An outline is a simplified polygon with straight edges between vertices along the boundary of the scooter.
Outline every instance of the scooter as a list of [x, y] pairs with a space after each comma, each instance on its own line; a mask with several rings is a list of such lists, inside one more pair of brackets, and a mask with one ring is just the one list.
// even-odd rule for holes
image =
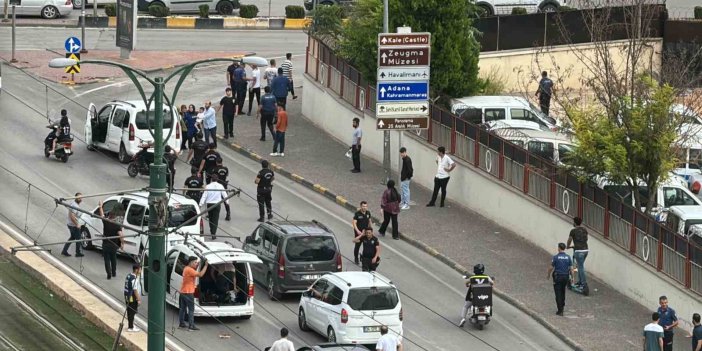
[[492, 315], [492, 285], [488, 284], [476, 284], [471, 287], [472, 291], [472, 298], [471, 315], [468, 320], [480, 330], [483, 330], [485, 326], [490, 322]]
[[[574, 267], [573, 272], [570, 277], [570, 281], [568, 285], [567, 284], [568, 289], [576, 293], [583, 294], [581, 295], [588, 296], [589, 294], [589, 288], [587, 283], [582, 284], [576, 283], [578, 275], [578, 268], [577, 261], [573, 253], [573, 261]], [[572, 248], [574, 247], [569, 247]]]
[[133, 157], [127, 168], [128, 175], [131, 177], [135, 177], [140, 174], [142, 175], [149, 176], [150, 174], [150, 165], [153, 159], [153, 153], [150, 153], [148, 150], [151, 145], [147, 143], [143, 143], [139, 146], [142, 148], [142, 152], [137, 152]]
[[[67, 162], [69, 158], [72, 154], [72, 144], [73, 138], [71, 135], [70, 139], [57, 140], [56, 144], [56, 148], [54, 152], [54, 156], [58, 159], [65, 163]], [[45, 140], [44, 154], [46, 158], [49, 158], [51, 154], [50, 152], [53, 146], [53, 139], [47, 137]], [[57, 133], [58, 125], [54, 124], [52, 125], [48, 125], [47, 128], [54, 130], [49, 134], [53, 133]]]

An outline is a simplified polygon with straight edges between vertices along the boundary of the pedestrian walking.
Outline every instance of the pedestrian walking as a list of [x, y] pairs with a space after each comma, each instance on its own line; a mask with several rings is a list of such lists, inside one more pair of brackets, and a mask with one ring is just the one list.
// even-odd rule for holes
[[205, 179], [207, 184], [211, 183], [211, 178], [215, 170], [216, 166], [216, 161], [222, 157], [216, 150], [216, 144], [212, 143], [209, 144], [207, 152], [204, 155], [201, 161], [198, 171], [198, 175], [202, 176], [204, 170], [205, 174]]
[[361, 243], [362, 245], [361, 261], [362, 271], [375, 271], [379, 265], [381, 249], [378, 238], [373, 235], [373, 231], [371, 227], [369, 227], [364, 230], [364, 236], [355, 237], [353, 240], [354, 243]]
[[539, 85], [536, 94], [538, 98], [541, 111], [547, 116], [549, 116], [550, 102], [552, 95], [552, 89], [554, 84], [552, 80], [548, 77], [548, 73], [545, 71], [543, 71], [541, 80], [539, 81]]
[[663, 329], [663, 351], [672, 351], [673, 349], [674, 328], [678, 326], [678, 319], [675, 310], [668, 305], [668, 298], [664, 295], [659, 297], [659, 306], [657, 311], [660, 317], [658, 323]]
[[[199, 330], [194, 323], [194, 295], [196, 284], [196, 278], [202, 278], [209, 267], [206, 259], [201, 270], [197, 270], [199, 263], [197, 257], [189, 256], [186, 266], [183, 271], [183, 280], [180, 288], [179, 303], [179, 328], [188, 328], [189, 331], [194, 331]], [[188, 325], [185, 324], [185, 318], [186, 314], [188, 318]]]
[[280, 331], [281, 338], [273, 343], [269, 350], [270, 351], [295, 351], [293, 342], [288, 339], [289, 332], [287, 328], [282, 328]]
[[288, 89], [293, 97], [293, 99], [297, 99], [297, 96], [295, 95], [293, 81], [293, 64], [291, 60], [292, 58], [292, 54], [290, 53], [286, 53], [286, 60], [282, 63], [280, 68], [282, 68], [283, 72], [285, 75], [289, 80], [288, 85]]
[[277, 108], [277, 113], [275, 129], [275, 136], [274, 140], [273, 151], [270, 155], [284, 157], [285, 145], [285, 136], [288, 125], [288, 118], [287, 113], [284, 106], [279, 105]]
[[692, 338], [692, 351], [702, 351], [702, 326], [700, 317], [700, 313], [694, 313], [692, 317], [693, 324], [693, 328], [688, 337]]
[[573, 271], [572, 258], [564, 252], [566, 248], [565, 243], [558, 243], [558, 253], [552, 257], [551, 265], [548, 270], [547, 279], [553, 279], [554, 289], [557, 307], [557, 315], [562, 316], [565, 304], [565, 296], [567, 284], [569, 283], [569, 278]]
[[275, 59], [271, 59], [268, 67], [265, 69], [264, 74], [265, 79], [267, 82], [267, 86], [271, 86], [273, 80], [276, 76], [277, 75], [278, 69], [276, 66], [276, 61]]
[[352, 125], [354, 130], [352, 136], [351, 148], [353, 167], [351, 170], [352, 173], [361, 173], [360, 162], [360, 158], [362, 135], [362, 130], [360, 126], [360, 119], [356, 117], [352, 120]]
[[167, 166], [167, 175], [166, 179], [167, 183], [168, 191], [172, 192], [174, 182], [176, 173], [175, 163], [178, 158], [178, 156], [175, 151], [171, 147], [170, 145], [166, 145], [164, 149], [164, 158], [166, 162]]
[[261, 74], [259, 69], [256, 65], [252, 64], [252, 76], [249, 82], [249, 100], [248, 111], [247, 115], [250, 116], [254, 98], [255, 96], [257, 104], [260, 106], [261, 101]]
[[663, 351], [663, 336], [664, 332], [663, 328], [659, 324], [659, 312], [652, 312], [652, 322], [648, 324], [644, 327], [643, 333], [644, 351]]
[[399, 240], [398, 215], [400, 211], [400, 196], [395, 187], [395, 181], [391, 179], [387, 183], [387, 188], [384, 192], [381, 198], [381, 209], [382, 209], [384, 218], [379, 230], [380, 236], [385, 236], [385, 232], [389, 223], [392, 219], [392, 238], [395, 240]]
[[434, 207], [438, 194], [439, 190], [441, 190], [441, 198], [440, 207], [445, 207], [445, 200], [447, 192], [447, 185], [450, 179], [450, 172], [454, 170], [457, 164], [445, 153], [445, 146], [438, 146], [438, 155], [436, 160], [437, 166], [437, 172], [434, 179], [434, 186], [431, 201], [425, 206], [430, 207]]
[[102, 200], [99, 203], [99, 214], [102, 219], [104, 239], [102, 241], [102, 250], [106, 275], [108, 280], [116, 276], [117, 257], [117, 251], [124, 248], [124, 240], [122, 227], [114, 222], [122, 222], [122, 217], [124, 214], [124, 210], [121, 204], [118, 203], [111, 208], [106, 217]]
[[186, 160], [196, 172], [198, 171], [202, 160], [205, 154], [208, 149], [208, 143], [203, 140], [203, 135], [200, 131], [195, 135], [195, 139], [191, 147]]
[[271, 92], [276, 98], [278, 104], [286, 107], [287, 96], [288, 94], [289, 81], [288, 77], [284, 75], [283, 70], [280, 66], [278, 69], [278, 75], [272, 80], [271, 87]]
[[267, 211], [269, 220], [273, 219], [272, 208], [272, 183], [274, 180], [274, 173], [268, 168], [270, 163], [266, 160], [262, 160], [261, 163], [262, 168], [257, 175], [254, 182], [257, 184], [257, 199], [259, 211], [259, 215], [258, 222], [264, 222], [264, 204]]
[[[82, 194], [79, 192], [74, 195], [76, 198], [69, 204], [68, 213], [67, 225], [70, 233], [69, 241], [77, 240], [81, 240], [81, 234], [80, 225], [78, 221], [79, 212], [70, 207], [79, 208], [82, 201]], [[76, 241], [75, 246], [75, 257], [83, 257], [81, 250], [82, 243]], [[61, 253], [64, 256], [68, 257], [72, 256], [67, 252], [71, 244], [71, 242], [65, 243]]]
[[124, 290], [124, 294], [125, 302], [127, 306], [128, 332], [137, 332], [141, 331], [139, 328], [134, 326], [134, 317], [138, 312], [138, 308], [141, 303], [141, 289], [139, 281], [139, 277], [141, 273], [141, 264], [135, 263], [132, 267], [132, 272], [127, 275], [125, 279]]
[[200, 189], [204, 188], [204, 183], [202, 177], [198, 176], [198, 172], [196, 168], [191, 168], [191, 176], [187, 178], [184, 183], [184, 186], [189, 189], [198, 189], [199, 190], [188, 190], [184, 190], [184, 194], [186, 195], [198, 203], [200, 202], [202, 196], [202, 192]]
[[260, 118], [261, 135], [260, 140], [265, 142], [266, 138], [265, 139], [266, 125], [271, 133], [273, 139], [275, 140], [275, 134], [273, 128], [273, 122], [275, 118], [276, 114], [276, 98], [271, 93], [271, 89], [268, 85], [264, 89], [264, 94], [259, 103], [259, 107], [257, 113], [257, 118]]
[[388, 326], [382, 325], [380, 328], [380, 332], [381, 336], [378, 340], [375, 347], [375, 351], [402, 351], [402, 347], [401, 340], [394, 334], [389, 334], [388, 331], [389, 331]]
[[230, 137], [233, 137], [233, 129], [234, 119], [238, 108], [233, 97], [231, 88], [225, 88], [225, 96], [221, 97], [220, 103], [217, 109], [217, 113], [222, 109], [222, 117], [224, 125], [224, 138], [227, 139]]
[[400, 208], [402, 210], [406, 210], [410, 208], [410, 183], [413, 176], [413, 167], [411, 158], [407, 154], [407, 149], [404, 147], [400, 147], [400, 154], [402, 161], [401, 173], [400, 177], [401, 183], [401, 194], [402, 192]]
[[[203, 114], [203, 120], [204, 136], [205, 140], [208, 144], [213, 142], [216, 146], [217, 141], [216, 134], [217, 123], [216, 122], [216, 113], [215, 109], [211, 105], [211, 101], [205, 101], [205, 110]], [[226, 133], [226, 127], [225, 130]]]
[[[352, 227], [354, 231], [354, 238], [358, 238], [365, 235], [365, 229], [370, 228], [371, 222], [371, 214], [368, 209], [368, 205], [366, 201], [360, 201], [360, 208], [355, 213], [352, 220]], [[354, 251], [354, 261], [356, 265], [359, 265], [359, 251], [362, 244], [359, 240], [358, 242], [355, 242]]]
[[[216, 166], [213, 173], [218, 174], [218, 182], [222, 185], [225, 190], [228, 188], [228, 179], [229, 171], [227, 167], [223, 165], [223, 160], [221, 157], [216, 160]], [[225, 220], [230, 222], [231, 217], [231, 213], [229, 203], [225, 201], [224, 207], [225, 205], [226, 215]]]
[[211, 181], [205, 188], [204, 193], [199, 203], [202, 208], [203, 204], [208, 213], [209, 227], [212, 240], [216, 240], [216, 234], [218, 227], [219, 216], [221, 208], [221, 202], [223, 201], [228, 204], [228, 201], [224, 187], [218, 182], [218, 175], [214, 172], [211, 176]]
[[579, 217], [574, 217], [573, 221], [574, 227], [570, 232], [567, 242], [567, 246], [570, 248], [572, 242], [574, 251], [574, 258], [577, 266], [578, 274], [578, 281], [577, 285], [586, 286], [586, 277], [584, 263], [588, 255], [589, 251], [587, 242], [588, 238], [588, 231], [581, 225], [583, 220]]

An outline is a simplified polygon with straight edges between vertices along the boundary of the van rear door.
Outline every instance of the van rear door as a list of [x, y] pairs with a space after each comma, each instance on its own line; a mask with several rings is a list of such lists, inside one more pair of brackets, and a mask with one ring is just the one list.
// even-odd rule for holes
[[[348, 291], [347, 303], [351, 310], [349, 313], [349, 323], [346, 329], [348, 333], [356, 335], [362, 335], [365, 337], [380, 337], [380, 325], [387, 325], [392, 332], [400, 333], [402, 323], [399, 316], [400, 314], [401, 306], [398, 292], [396, 288], [391, 286], [383, 286], [381, 287], [373, 287], [353, 288]], [[353, 334], [348, 328], [356, 329]]]

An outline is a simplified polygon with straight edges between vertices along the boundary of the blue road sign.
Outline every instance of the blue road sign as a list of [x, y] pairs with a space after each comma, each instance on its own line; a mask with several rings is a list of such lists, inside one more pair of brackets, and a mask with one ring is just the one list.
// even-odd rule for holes
[[79, 53], [82, 47], [81, 42], [78, 38], [74, 37], [69, 37], [65, 42], [65, 48], [67, 53]]
[[382, 82], [377, 84], [377, 102], [404, 101], [428, 101], [429, 83], [425, 81], [426, 82]]

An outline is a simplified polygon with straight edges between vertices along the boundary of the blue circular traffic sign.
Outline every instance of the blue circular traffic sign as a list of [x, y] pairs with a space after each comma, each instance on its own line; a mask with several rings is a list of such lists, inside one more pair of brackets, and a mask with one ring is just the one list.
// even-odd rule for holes
[[76, 37], [69, 37], [65, 42], [65, 48], [67, 53], [79, 53], [82, 47], [81, 41]]

